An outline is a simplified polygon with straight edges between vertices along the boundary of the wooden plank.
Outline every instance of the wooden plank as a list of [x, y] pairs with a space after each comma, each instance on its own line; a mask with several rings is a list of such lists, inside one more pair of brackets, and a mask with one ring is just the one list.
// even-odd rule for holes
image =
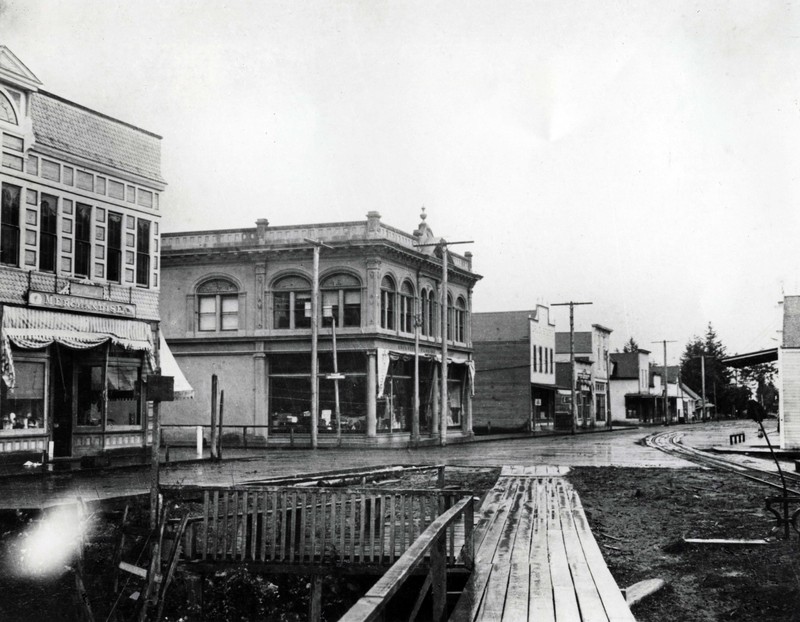
[[[533, 529], [530, 556], [529, 613], [529, 620], [555, 620], [555, 610], [552, 589], [551, 575], [548, 557], [546, 523], [545, 514], [547, 508], [543, 508], [542, 514]], [[537, 490], [543, 501], [546, 499], [542, 493], [542, 486], [540, 485]]]
[[278, 509], [278, 494], [274, 490], [270, 495], [270, 545], [271, 551], [270, 556], [270, 560], [275, 561], [277, 558], [277, 553], [278, 531], [277, 527]]
[[400, 554], [405, 551], [406, 547], [406, 494], [400, 494], [400, 506], [399, 510], [400, 516], [400, 523], [399, 521], [400, 529]]
[[234, 491], [231, 495], [231, 504], [232, 508], [229, 508], [228, 521], [228, 525], [226, 531], [229, 537], [229, 544], [230, 556], [232, 560], [236, 560], [237, 548], [238, 520], [238, 509], [239, 495], [238, 491]]
[[368, 495], [369, 511], [368, 515], [369, 519], [369, 530], [370, 534], [369, 543], [369, 553], [368, 558], [370, 562], [374, 561], [376, 538], [376, 531], [377, 509], [376, 497], [373, 495]]
[[589, 527], [578, 496], [573, 490], [570, 495], [570, 500], [572, 507], [572, 519], [582, 547], [583, 553], [591, 572], [604, 606], [608, 619], [615, 622], [633, 622], [635, 619], [608, 567]]
[[365, 561], [366, 525], [366, 495], [362, 493], [359, 500], [359, 519], [360, 524], [358, 546], [359, 554], [358, 552], [359, 561]]
[[288, 503], [291, 508], [291, 512], [287, 512], [287, 521], [286, 530], [288, 534], [288, 549], [289, 553], [288, 558], [290, 562], [295, 562], [295, 549], [297, 524], [298, 500], [298, 495], [297, 491], [291, 491]]
[[561, 529], [560, 520], [557, 510], [558, 504], [557, 491], [553, 490], [550, 494], [549, 500], [555, 509], [549, 512], [547, 527], [547, 538], [553, 595], [556, 616], [556, 620], [580, 620], [580, 614], [577, 599], [572, 581]]
[[339, 515], [340, 539], [340, 557], [343, 562], [346, 558], [347, 553], [346, 546], [346, 501], [349, 494], [342, 492], [340, 495], [340, 511]]
[[321, 526], [320, 549], [320, 561], [323, 562], [326, 557], [327, 534], [328, 526], [330, 524], [332, 528], [334, 523], [333, 519], [329, 522], [327, 518], [328, 510], [328, 493], [323, 490], [320, 494], [320, 511]]
[[[312, 491], [310, 495], [310, 506], [309, 504], [310, 520], [309, 547], [308, 556], [309, 554], [309, 561], [314, 562], [316, 559], [317, 531], [317, 516], [320, 509], [318, 505], [318, 498], [317, 493]], [[324, 512], [324, 505], [322, 509]]]
[[528, 619], [528, 615], [530, 596], [530, 582], [531, 566], [528, 560], [518, 561], [520, 562], [511, 561], [510, 567], [507, 592], [502, 617], [496, 619], [508, 622], [515, 622]]
[[396, 500], [396, 495], [392, 494], [390, 497], [390, 508], [389, 519], [390, 523], [389, 546], [389, 551], [390, 563], [394, 563], [396, 559], [395, 548], [396, 543], [397, 527]]
[[207, 559], [208, 551], [209, 525], [209, 494], [206, 490], [203, 495], [203, 525], [202, 530], [201, 553], [203, 561]]
[[484, 530], [482, 541], [476, 551], [476, 563], [490, 563], [494, 561], [495, 553], [503, 535], [510, 508], [514, 500], [519, 483], [519, 479], [510, 479], [506, 478], [503, 483], [506, 487], [505, 493], [496, 504], [483, 510], [490, 515], [490, 521], [483, 524]]
[[229, 501], [230, 494], [226, 492], [223, 492], [222, 497], [223, 511], [221, 525], [220, 543], [221, 553], [221, 558], [225, 559], [227, 555], [228, 526], [229, 510]]
[[213, 521], [211, 527], [212, 558], [215, 560], [218, 559], [219, 551], [219, 541], [220, 537], [219, 520], [219, 491], [215, 490], [213, 496]]
[[[246, 557], [248, 533], [247, 528], [247, 520], [249, 513], [249, 508], [248, 501], [249, 503], [248, 491], [242, 492], [242, 508], [240, 521], [241, 525], [241, 530], [242, 536], [241, 541], [240, 560], [244, 561]], [[251, 527], [251, 532], [254, 531]]]
[[379, 555], [378, 559], [380, 563], [383, 563], [385, 558], [385, 542], [386, 532], [385, 525], [386, 525], [385, 514], [387, 507], [387, 497], [381, 493], [380, 498], [379, 511], [379, 531], [378, 535], [379, 545]]
[[281, 535], [280, 560], [285, 562], [288, 558], [288, 548], [289, 530], [288, 523], [289, 519], [288, 502], [288, 493], [284, 491], [280, 495], [280, 503], [282, 520], [281, 521]]
[[298, 493], [298, 505], [296, 506], [295, 513], [299, 512], [295, 518], [294, 525], [296, 529], [299, 523], [299, 532], [293, 540], [299, 540], [299, 547], [298, 556], [300, 561], [305, 561], [306, 545], [306, 539], [307, 515], [308, 511], [307, 504], [307, 494], [304, 490], [302, 493]]
[[349, 494], [350, 512], [350, 523], [349, 555], [348, 558], [352, 563], [355, 559], [357, 528], [356, 514], [357, 510], [356, 496], [353, 492]]
[[251, 561], [256, 560], [257, 556], [258, 524], [259, 526], [258, 517], [258, 510], [260, 495], [258, 492], [254, 492], [251, 496], [250, 523], [251, 538], [250, 543], [250, 557]]
[[582, 617], [584, 622], [604, 622], [608, 621], [603, 603], [583, 552], [582, 546], [572, 519], [572, 515], [566, 493], [561, 486], [559, 498], [560, 502], [559, 510], [561, 526], [565, 549], [574, 587]]

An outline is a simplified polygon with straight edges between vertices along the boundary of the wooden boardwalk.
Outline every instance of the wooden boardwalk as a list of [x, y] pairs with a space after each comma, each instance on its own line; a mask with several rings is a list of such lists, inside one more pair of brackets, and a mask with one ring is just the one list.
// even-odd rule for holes
[[449, 619], [459, 622], [483, 620], [493, 622], [548, 621], [569, 622], [588, 621], [636, 621], [609, 570], [589, 527], [578, 495], [562, 476], [564, 471], [551, 467], [506, 467], [481, 506], [475, 533], [475, 563], [473, 572]]

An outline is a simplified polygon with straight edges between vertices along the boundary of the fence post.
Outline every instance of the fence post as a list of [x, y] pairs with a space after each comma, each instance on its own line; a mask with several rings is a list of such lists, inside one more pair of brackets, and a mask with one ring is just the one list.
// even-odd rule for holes
[[444, 532], [437, 537], [431, 550], [431, 569], [432, 583], [431, 585], [433, 606], [432, 619], [436, 622], [444, 620], [446, 608], [447, 589], [446, 586], [446, 545], [445, 536], [446, 532]]
[[463, 515], [464, 523], [464, 561], [467, 569], [472, 570], [474, 566], [474, 538], [473, 534], [474, 530], [474, 501], [471, 500], [469, 504], [465, 507]]

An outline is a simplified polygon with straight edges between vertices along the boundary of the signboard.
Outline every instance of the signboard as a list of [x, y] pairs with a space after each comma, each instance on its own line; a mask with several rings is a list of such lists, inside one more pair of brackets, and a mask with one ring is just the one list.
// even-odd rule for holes
[[125, 319], [131, 319], [136, 317], [136, 305], [108, 300], [37, 291], [30, 290], [28, 294], [28, 304], [33, 307], [38, 307], [53, 310], [96, 314], [113, 316]]
[[154, 375], [148, 375], [146, 378], [146, 399], [149, 401], [174, 401], [174, 377], [170, 376]]
[[540, 406], [542, 405], [542, 401], [540, 398], [536, 398], [535, 401], [535, 406]]

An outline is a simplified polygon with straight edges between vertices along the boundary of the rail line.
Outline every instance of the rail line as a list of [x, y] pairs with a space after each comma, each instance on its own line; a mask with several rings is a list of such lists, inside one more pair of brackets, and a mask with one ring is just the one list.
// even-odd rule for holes
[[[749, 466], [745, 466], [714, 454], [684, 445], [681, 441], [683, 433], [679, 431], [670, 431], [653, 434], [644, 439], [645, 443], [649, 446], [703, 466], [722, 470], [738, 474], [744, 477], [767, 486], [783, 491], [783, 487], [778, 473], [772, 470]], [[789, 495], [800, 496], [800, 476], [784, 471], [783, 474], [787, 484], [787, 491]], [[798, 488], [788, 488], [793, 484]]]

